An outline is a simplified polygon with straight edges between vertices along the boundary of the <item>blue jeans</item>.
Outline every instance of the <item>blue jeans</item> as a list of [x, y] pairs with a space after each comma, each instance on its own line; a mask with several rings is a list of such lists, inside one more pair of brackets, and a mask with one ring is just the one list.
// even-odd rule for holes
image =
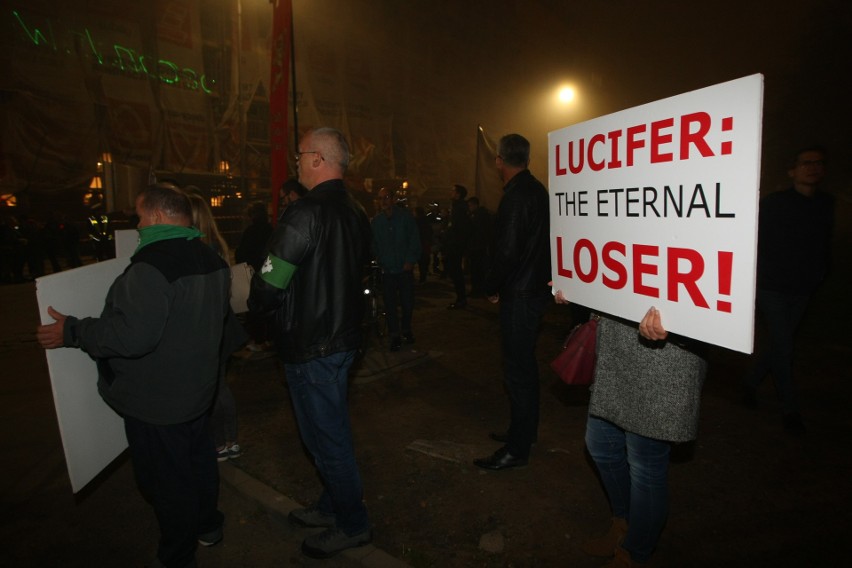
[[540, 391], [538, 365], [535, 353], [535, 348], [540, 325], [545, 309], [552, 301], [548, 293], [539, 297], [500, 299], [501, 344], [504, 361], [504, 379], [510, 401], [510, 409], [511, 415], [506, 448], [509, 454], [516, 457], [525, 458], [529, 456], [531, 444], [537, 439], [539, 421]]
[[348, 373], [354, 359], [355, 350], [339, 353], [298, 364], [285, 364], [285, 370], [293, 407], [303, 442], [313, 458], [323, 484], [323, 492], [316, 505], [321, 511], [335, 515], [337, 527], [350, 536], [363, 532], [370, 527], [363, 499], [363, 489], [360, 474], [355, 459], [347, 399]]
[[757, 293], [757, 308], [765, 323], [769, 336], [769, 349], [763, 352], [757, 359], [745, 380], [746, 386], [755, 388], [760, 384], [767, 373], [771, 371], [785, 413], [798, 413], [798, 403], [792, 375], [792, 366], [795, 332], [805, 312], [809, 300], [809, 296], [801, 296], [759, 289]]
[[414, 280], [412, 271], [405, 271], [396, 274], [382, 273], [383, 297], [387, 319], [388, 333], [391, 337], [400, 337], [400, 323], [398, 311], [398, 305], [401, 310], [401, 327], [402, 333], [411, 334], [412, 330], [412, 317], [414, 302]]
[[610, 503], [612, 516], [627, 519], [628, 531], [621, 545], [631, 556], [635, 562], [646, 562], [650, 557], [657, 543], [668, 514], [668, 492], [667, 477], [671, 445], [667, 442], [653, 439], [626, 431], [605, 420], [591, 416], [587, 418], [586, 445], [599, 473]]

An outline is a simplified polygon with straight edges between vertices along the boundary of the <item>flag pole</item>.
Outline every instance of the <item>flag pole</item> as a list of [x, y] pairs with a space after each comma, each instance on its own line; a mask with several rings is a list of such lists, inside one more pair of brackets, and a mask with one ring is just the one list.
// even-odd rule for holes
[[474, 188], [475, 194], [479, 199], [480, 195], [480, 142], [479, 138], [482, 131], [483, 130], [481, 124], [477, 124], [476, 143], [476, 154], [475, 178]]

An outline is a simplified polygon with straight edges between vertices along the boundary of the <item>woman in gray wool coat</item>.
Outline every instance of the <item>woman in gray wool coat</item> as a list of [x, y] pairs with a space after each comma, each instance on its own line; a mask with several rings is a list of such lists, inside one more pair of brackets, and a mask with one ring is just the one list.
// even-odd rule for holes
[[[644, 565], [653, 553], [666, 520], [668, 509], [668, 464], [672, 444], [696, 439], [701, 391], [706, 373], [706, 361], [698, 353], [701, 343], [668, 334], [662, 324], [659, 310], [651, 307], [637, 327], [635, 323], [601, 314], [597, 335], [597, 360], [586, 431], [586, 445], [599, 473], [612, 510], [612, 523], [607, 534], [582, 544], [582, 549], [590, 555], [612, 557], [609, 568], [625, 568]], [[561, 293], [557, 293], [557, 303], [566, 303]]]

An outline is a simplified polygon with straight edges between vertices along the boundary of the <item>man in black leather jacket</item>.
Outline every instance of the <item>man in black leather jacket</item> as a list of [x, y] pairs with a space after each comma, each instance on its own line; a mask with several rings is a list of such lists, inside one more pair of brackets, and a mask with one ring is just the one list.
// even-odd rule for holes
[[550, 278], [549, 217], [547, 189], [528, 171], [530, 144], [525, 138], [517, 134], [510, 134], [501, 138], [496, 159], [497, 168], [505, 185], [495, 224], [495, 240], [490, 268], [485, 279], [485, 292], [491, 302], [500, 304], [501, 343], [504, 361], [504, 378], [510, 399], [511, 419], [507, 433], [491, 433], [492, 439], [506, 444], [490, 456], [474, 460], [475, 465], [488, 470], [499, 470], [527, 465], [531, 446], [536, 441], [539, 418], [539, 379], [535, 348], [539, 328], [544, 311], [551, 302], [549, 284]]
[[354, 453], [347, 401], [348, 373], [362, 340], [363, 294], [362, 275], [369, 258], [371, 238], [369, 222], [363, 209], [346, 190], [342, 178], [349, 161], [349, 147], [341, 132], [330, 128], [319, 128], [306, 134], [300, 143], [297, 158], [299, 180], [310, 192], [288, 207], [281, 217], [270, 242], [268, 257], [253, 280], [249, 304], [252, 311], [274, 315], [273, 335], [277, 349], [283, 360], [292, 403], [302, 440], [314, 459], [324, 486], [317, 504], [290, 512], [291, 521], [302, 526], [327, 528], [303, 540], [302, 551], [312, 557], [327, 558], [345, 549], [365, 545], [371, 541], [371, 529], [362, 497], [362, 484]]

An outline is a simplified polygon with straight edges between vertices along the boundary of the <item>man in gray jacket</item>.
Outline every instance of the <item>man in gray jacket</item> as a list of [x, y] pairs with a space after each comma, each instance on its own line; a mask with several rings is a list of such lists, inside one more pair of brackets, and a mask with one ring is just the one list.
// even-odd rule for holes
[[111, 285], [101, 317], [77, 319], [47, 308], [55, 323], [37, 327], [37, 339], [43, 348], [77, 347], [96, 359], [99, 373], [98, 388], [103, 399], [123, 417], [133, 466], [140, 491], [153, 506], [162, 533], [157, 558], [164, 566], [194, 566], [197, 543], [208, 546], [221, 541], [224, 517], [217, 507], [219, 482], [215, 448], [208, 427], [208, 412], [215, 396], [225, 325], [234, 321], [229, 318], [230, 271], [224, 260], [198, 238], [202, 234], [191, 225], [191, 206], [185, 194], [170, 184], [157, 184], [142, 190], [136, 202], [140, 243], [127, 269]]

